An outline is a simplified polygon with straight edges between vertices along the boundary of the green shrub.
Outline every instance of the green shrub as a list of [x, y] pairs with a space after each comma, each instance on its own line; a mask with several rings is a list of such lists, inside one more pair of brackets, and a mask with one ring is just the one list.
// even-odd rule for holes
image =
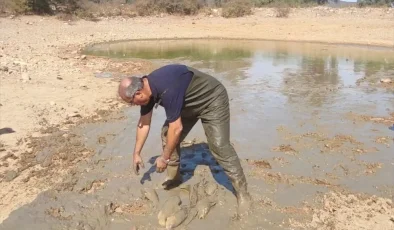
[[253, 5], [251, 1], [249, 0], [230, 0], [224, 4], [222, 11], [222, 16], [226, 18], [229, 18], [240, 17], [252, 14], [252, 9]]
[[157, 10], [157, 5], [155, 4], [155, 0], [136, 0], [134, 3], [137, 13], [140, 16], [148, 16], [154, 14], [158, 9]]
[[25, 14], [31, 11], [31, 9], [28, 3], [28, 0], [5, 0], [0, 3], [2, 9], [0, 10], [5, 13], [20, 15], [18, 14]]
[[157, 13], [165, 13], [179, 15], [192, 15], [197, 14], [201, 6], [198, 0], [136, 0], [134, 3], [138, 15], [142, 16], [146, 16], [151, 15]]
[[158, 3], [160, 10], [165, 12], [169, 14], [191, 15], [193, 15], [197, 13], [201, 6], [200, 5], [198, 1], [199, 0], [159, 0]]
[[286, 18], [288, 17], [290, 12], [290, 8], [286, 6], [278, 6], [275, 8], [276, 16], [277, 17], [282, 18]]

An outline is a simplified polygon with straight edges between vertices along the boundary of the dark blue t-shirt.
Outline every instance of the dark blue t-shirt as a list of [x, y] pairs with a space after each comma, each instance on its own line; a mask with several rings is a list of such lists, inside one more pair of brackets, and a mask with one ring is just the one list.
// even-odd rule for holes
[[186, 91], [190, 83], [193, 76], [193, 72], [189, 71], [185, 65], [175, 64], [170, 64], [172, 65], [167, 65], [155, 70], [147, 76], [146, 76], [149, 82], [149, 85], [152, 92], [152, 96], [148, 104], [144, 106], [141, 106], [140, 112], [142, 116], [150, 112], [153, 108], [156, 102], [161, 98], [159, 105], [163, 106], [165, 110], [168, 122], [172, 122], [178, 119], [180, 116], [184, 103]]

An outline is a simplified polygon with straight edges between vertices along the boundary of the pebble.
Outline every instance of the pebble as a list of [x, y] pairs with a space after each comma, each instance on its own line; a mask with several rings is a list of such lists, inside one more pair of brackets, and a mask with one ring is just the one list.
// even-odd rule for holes
[[7, 182], [9, 182], [16, 178], [18, 175], [16, 171], [12, 170], [6, 172], [4, 177]]
[[81, 115], [80, 114], [76, 112], [73, 112], [69, 114], [68, 113], [67, 117], [81, 117]]
[[383, 78], [379, 81], [382, 83], [390, 83], [393, 81], [391, 79], [387, 78]]
[[21, 78], [23, 82], [25, 82], [31, 80], [30, 76], [26, 73], [25, 72], [21, 74]]
[[52, 107], [53, 106], [57, 104], [53, 101], [49, 101], [51, 102], [49, 103]]
[[0, 66], [0, 71], [8, 72], [9, 70], [10, 69], [6, 66], [2, 66], [1, 68]]

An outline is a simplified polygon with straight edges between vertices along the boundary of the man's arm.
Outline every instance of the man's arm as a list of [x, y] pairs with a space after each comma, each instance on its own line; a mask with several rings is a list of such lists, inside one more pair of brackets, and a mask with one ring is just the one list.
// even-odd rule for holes
[[162, 157], [166, 160], [169, 159], [176, 146], [178, 142], [183, 128], [181, 118], [179, 117], [178, 119], [173, 122], [169, 123], [169, 126], [167, 134], [167, 142], [165, 147], [163, 153]]
[[134, 150], [134, 154], [140, 155], [142, 149], [149, 133], [153, 109], [150, 112], [140, 117], [139, 122], [137, 128], [136, 137], [136, 141]]

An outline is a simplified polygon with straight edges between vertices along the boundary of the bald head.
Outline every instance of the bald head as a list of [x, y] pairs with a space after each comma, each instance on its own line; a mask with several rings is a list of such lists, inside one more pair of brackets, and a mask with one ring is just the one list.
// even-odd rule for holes
[[119, 96], [126, 102], [129, 103], [137, 105], [143, 105], [148, 103], [151, 93], [149, 85], [146, 79], [134, 76], [129, 76], [131, 77], [126, 77], [121, 80], [119, 84], [118, 91]]
[[124, 101], [129, 102], [135, 94], [135, 93], [143, 88], [143, 84], [141, 78], [133, 76], [129, 77], [126, 77], [122, 79], [119, 85], [118, 92], [119, 95]]

